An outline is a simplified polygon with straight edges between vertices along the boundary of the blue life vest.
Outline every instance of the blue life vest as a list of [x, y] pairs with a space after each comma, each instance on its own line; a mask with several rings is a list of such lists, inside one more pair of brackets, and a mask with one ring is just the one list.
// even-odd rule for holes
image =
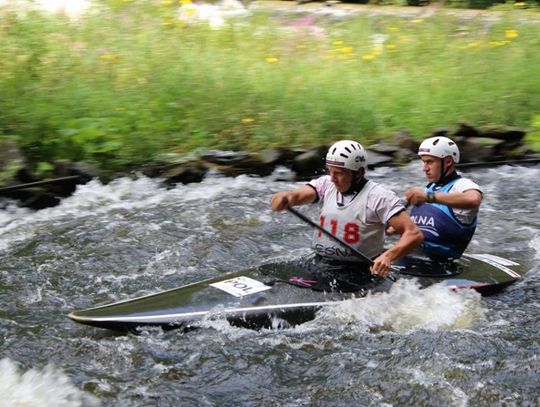
[[[459, 221], [455, 216], [451, 208], [443, 204], [426, 202], [418, 206], [413, 207], [411, 211], [411, 218], [423, 233], [424, 237], [424, 241], [421, 246], [426, 252], [441, 256], [455, 258], [459, 258], [467, 247], [475, 232], [477, 223], [477, 216], [471, 223], [465, 224]], [[436, 187], [435, 183], [429, 184], [426, 188], [426, 192], [449, 192], [452, 187], [458, 179], [455, 179], [441, 187]]]

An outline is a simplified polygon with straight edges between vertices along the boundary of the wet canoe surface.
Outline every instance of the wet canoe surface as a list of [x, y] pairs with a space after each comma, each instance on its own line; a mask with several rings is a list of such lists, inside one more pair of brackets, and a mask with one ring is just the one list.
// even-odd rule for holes
[[141, 326], [159, 326], [165, 329], [180, 328], [186, 330], [194, 328], [205, 318], [225, 318], [233, 325], [256, 329], [283, 326], [294, 326], [314, 319], [318, 310], [352, 298], [361, 298], [370, 293], [384, 292], [389, 290], [394, 280], [402, 278], [416, 278], [423, 288], [435, 284], [443, 284], [452, 289], [474, 289], [484, 295], [490, 295], [498, 292], [519, 279], [522, 272], [520, 265], [510, 260], [487, 254], [466, 254], [457, 262], [444, 265], [422, 257], [406, 257], [397, 262], [392, 279], [383, 279], [360, 273], [353, 275], [311, 275], [296, 268], [290, 263], [270, 264], [190, 284], [170, 290], [133, 299], [70, 313], [68, 317], [79, 323], [120, 331], [132, 331]]

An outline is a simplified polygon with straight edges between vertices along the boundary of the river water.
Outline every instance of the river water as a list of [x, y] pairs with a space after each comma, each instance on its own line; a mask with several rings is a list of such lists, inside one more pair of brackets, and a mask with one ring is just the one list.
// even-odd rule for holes
[[[143, 177], [119, 179], [105, 186], [96, 180], [82, 186], [59, 206], [33, 213], [3, 202], [0, 206], [0, 352], [0, 406], [448, 406], [538, 406], [540, 402], [540, 349], [538, 335], [540, 328], [540, 226], [539, 211], [540, 167], [501, 167], [467, 172], [485, 189], [480, 225], [468, 251], [503, 256], [523, 264], [527, 272], [521, 280], [496, 296], [482, 297], [471, 291], [455, 292], [436, 286], [421, 290], [412, 282], [397, 282], [390, 292], [344, 303], [343, 307], [319, 315], [314, 321], [291, 329], [255, 331], [232, 327], [223, 321], [211, 321], [190, 332], [143, 329], [139, 335], [121, 334], [76, 324], [65, 317], [70, 311], [168, 289], [194, 281], [271, 262], [297, 258], [309, 252], [311, 229], [288, 213], [272, 213], [269, 209], [270, 193], [302, 183], [244, 176], [229, 179], [212, 173], [203, 182], [166, 189], [156, 180]], [[370, 170], [369, 177], [402, 193], [407, 186], [424, 184], [418, 163], [402, 168]], [[311, 219], [316, 217], [316, 207], [301, 208]]]

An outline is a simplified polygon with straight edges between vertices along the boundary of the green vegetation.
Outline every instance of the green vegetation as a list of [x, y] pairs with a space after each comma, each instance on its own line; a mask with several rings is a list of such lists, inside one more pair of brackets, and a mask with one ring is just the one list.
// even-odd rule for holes
[[527, 144], [531, 146], [534, 150], [539, 151], [540, 151], [540, 115], [536, 115], [533, 120], [531, 127], [531, 131], [526, 135], [525, 140]]
[[317, 18], [315, 22], [294, 23], [298, 17], [260, 13], [236, 20], [222, 29], [213, 29], [206, 24], [192, 24], [177, 19], [178, 1], [110, 1], [107, 7], [75, 22], [64, 17], [29, 13], [25, 16], [6, 10], [0, 12], [0, 138], [14, 138], [36, 168], [47, 169], [47, 162], [58, 159], [84, 160], [110, 172], [141, 164], [160, 152], [185, 152], [198, 147], [253, 150], [274, 146], [310, 146], [333, 141], [342, 134], [353, 135], [366, 144], [389, 137], [398, 129], [406, 129], [419, 139], [435, 127], [456, 125], [460, 120], [476, 125], [493, 123], [530, 128], [540, 115], [540, 23], [528, 21], [523, 10], [507, 11], [499, 20], [482, 18], [466, 19], [440, 14], [423, 19], [383, 16], [340, 19]]

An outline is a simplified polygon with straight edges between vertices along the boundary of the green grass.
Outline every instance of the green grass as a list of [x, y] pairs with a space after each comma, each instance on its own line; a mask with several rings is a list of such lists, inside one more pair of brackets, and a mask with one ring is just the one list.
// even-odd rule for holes
[[[436, 16], [420, 20], [396, 17], [357, 17], [339, 21], [318, 18], [317, 25], [302, 29], [291, 29], [292, 17], [272, 17], [263, 13], [237, 20], [222, 30], [182, 23], [175, 19], [176, 6], [147, 1], [131, 2], [115, 1], [115, 7], [73, 23], [62, 17], [30, 13], [26, 18], [6, 11], [0, 16], [0, 137], [16, 138], [29, 160], [35, 164], [66, 158], [94, 163], [104, 170], [114, 171], [136, 166], [163, 152], [183, 152], [202, 147], [252, 151], [273, 146], [310, 146], [333, 141], [346, 134], [366, 144], [391, 137], [398, 129], [406, 129], [419, 139], [436, 127], [452, 127], [462, 120], [478, 126], [493, 123], [529, 128], [540, 113], [540, 23], [528, 23], [521, 10], [509, 11], [498, 21], [475, 20], [465, 21], [449, 16]], [[373, 34], [385, 35], [385, 43], [379, 50], [374, 49]]]

